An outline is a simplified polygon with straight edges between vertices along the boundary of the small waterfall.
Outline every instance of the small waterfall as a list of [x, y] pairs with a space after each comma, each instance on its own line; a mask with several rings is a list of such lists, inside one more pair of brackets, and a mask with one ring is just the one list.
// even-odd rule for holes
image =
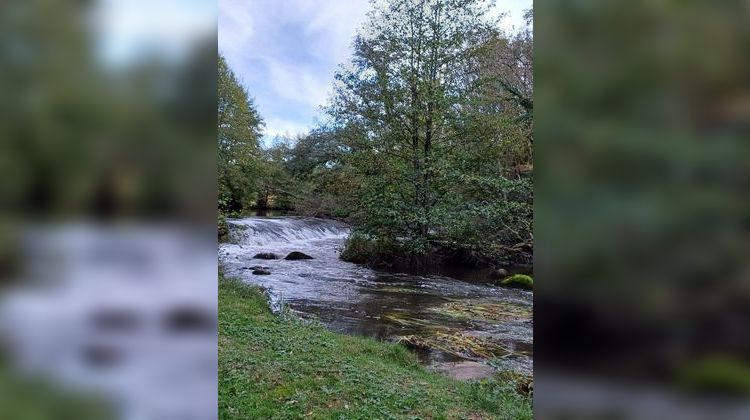
[[232, 242], [243, 245], [258, 246], [264, 246], [272, 244], [287, 243], [324, 239], [330, 239], [345, 238], [351, 230], [346, 224], [332, 220], [318, 219], [288, 218], [247, 218], [227, 221], [230, 231], [230, 238]]

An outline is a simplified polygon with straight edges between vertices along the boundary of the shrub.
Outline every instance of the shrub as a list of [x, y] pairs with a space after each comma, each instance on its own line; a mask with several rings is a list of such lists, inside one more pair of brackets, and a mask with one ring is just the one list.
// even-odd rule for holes
[[219, 242], [225, 242], [228, 240], [228, 236], [229, 232], [226, 220], [226, 216], [223, 213], [219, 212], [218, 215], [217, 230], [218, 228], [218, 238]]
[[343, 249], [339, 258], [345, 261], [361, 264], [366, 264], [372, 262], [375, 258], [377, 254], [377, 250], [376, 241], [358, 232], [353, 232], [346, 241]]

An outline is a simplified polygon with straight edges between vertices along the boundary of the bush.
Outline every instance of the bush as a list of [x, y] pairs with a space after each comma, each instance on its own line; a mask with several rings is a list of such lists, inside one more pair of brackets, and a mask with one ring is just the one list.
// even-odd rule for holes
[[228, 236], [229, 232], [226, 220], [226, 215], [220, 212], [218, 214], [217, 231], [218, 229], [218, 238], [219, 242], [225, 242], [228, 240]]
[[358, 232], [353, 232], [346, 241], [340, 256], [340, 260], [361, 264], [367, 264], [373, 262], [377, 255], [377, 244], [375, 240], [367, 237], [367, 236]]
[[500, 285], [509, 287], [513, 287], [531, 290], [533, 287], [533, 280], [530, 276], [522, 274], [514, 274], [500, 281]]

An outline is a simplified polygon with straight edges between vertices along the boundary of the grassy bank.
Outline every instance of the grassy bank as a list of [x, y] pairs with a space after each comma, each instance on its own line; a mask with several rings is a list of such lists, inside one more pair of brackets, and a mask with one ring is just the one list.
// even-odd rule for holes
[[221, 419], [270, 418], [296, 418], [306, 416], [313, 418], [501, 418], [516, 419], [531, 418], [530, 401], [513, 392], [513, 385], [490, 381], [468, 383], [456, 381], [427, 371], [417, 363], [416, 358], [403, 347], [366, 338], [335, 334], [318, 325], [306, 325], [295, 319], [277, 317], [269, 312], [265, 299], [259, 290], [233, 280], [219, 279], [219, 409]]
[[7, 361], [0, 354], [0, 419], [34, 420], [57, 419], [98, 420], [115, 418], [113, 409], [103, 401], [79, 391], [77, 392], [66, 388], [63, 383], [48, 381], [40, 377], [30, 377], [14, 371]]

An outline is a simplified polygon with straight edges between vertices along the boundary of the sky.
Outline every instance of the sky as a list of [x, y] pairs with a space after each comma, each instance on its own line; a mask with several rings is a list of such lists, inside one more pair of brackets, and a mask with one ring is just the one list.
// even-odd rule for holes
[[[282, 135], [294, 136], [309, 131], [322, 116], [320, 106], [325, 104], [333, 83], [333, 77], [338, 65], [347, 61], [351, 55], [351, 41], [363, 23], [369, 8], [369, 0], [218, 0], [218, 34], [219, 50], [255, 102], [259, 112], [265, 121], [265, 143], [269, 144], [274, 137]], [[498, 0], [494, 13], [507, 13], [501, 24], [505, 30], [523, 27], [523, 11], [532, 7], [532, 0]]]
[[125, 65], [141, 59], [150, 54], [156, 54], [163, 59], [178, 60], [184, 57], [196, 43], [214, 36], [216, 30], [217, 8], [215, 0], [99, 0], [94, 2], [88, 17], [95, 34], [99, 53], [104, 62], [111, 65]]

